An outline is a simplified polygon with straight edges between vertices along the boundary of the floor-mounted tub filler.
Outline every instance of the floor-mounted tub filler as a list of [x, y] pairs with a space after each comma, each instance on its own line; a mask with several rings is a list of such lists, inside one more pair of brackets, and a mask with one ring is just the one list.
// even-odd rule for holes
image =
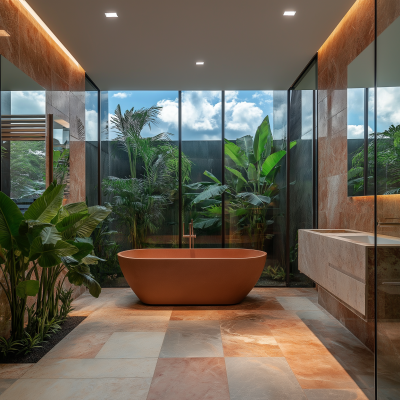
[[167, 304], [206, 305], [221, 305], [236, 304], [242, 301], [253, 288], [261, 275], [265, 264], [267, 254], [261, 251], [246, 249], [200, 249], [150, 249], [128, 250], [118, 254], [119, 262], [123, 273], [129, 285], [143, 303], [157, 305]]

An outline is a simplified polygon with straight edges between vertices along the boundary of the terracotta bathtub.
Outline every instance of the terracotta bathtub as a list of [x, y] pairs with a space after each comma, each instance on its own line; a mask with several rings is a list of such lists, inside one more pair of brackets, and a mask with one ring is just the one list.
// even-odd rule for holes
[[208, 304], [221, 305], [236, 304], [242, 301], [255, 285], [263, 270], [267, 254], [261, 251], [244, 249], [153, 249], [131, 250], [125, 251], [118, 254], [119, 262], [123, 273], [129, 285], [143, 303], [156, 305], [169, 304], [204, 305]]

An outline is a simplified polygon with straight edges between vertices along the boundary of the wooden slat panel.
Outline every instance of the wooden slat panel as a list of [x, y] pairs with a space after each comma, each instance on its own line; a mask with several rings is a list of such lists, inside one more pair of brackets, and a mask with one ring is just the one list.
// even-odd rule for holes
[[6, 128], [8, 129], [2, 129], [2, 133], [10, 133], [14, 132], [18, 133], [29, 132], [41, 132], [45, 133], [45, 129], [41, 128], [23, 129], [24, 128], [18, 129], [12, 129]]
[[22, 115], [22, 114], [20, 115], [1, 115], [1, 119], [8, 118], [40, 118], [45, 119], [46, 115], [42, 114], [38, 114], [30, 115], [32, 114], [26, 115]]
[[5, 129], [13, 127], [17, 128], [20, 127], [33, 127], [31, 128], [41, 127], [45, 128], [46, 126], [44, 122], [43, 124], [37, 123], [28, 124], [22, 123], [15, 123], [11, 124], [6, 123], [2, 123], [1, 126], [4, 130]]

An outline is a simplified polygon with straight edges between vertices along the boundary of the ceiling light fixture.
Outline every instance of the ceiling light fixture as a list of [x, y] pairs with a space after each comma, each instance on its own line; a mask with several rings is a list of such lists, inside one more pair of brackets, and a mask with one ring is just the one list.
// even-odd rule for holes
[[10, 35], [4, 30], [0, 30], [0, 37], [9, 37]]
[[196, 62], [196, 65], [204, 65], [204, 62], [203, 61], [200, 61]]
[[294, 16], [296, 13], [296, 11], [285, 11], [283, 15], [286, 16]]
[[118, 16], [116, 12], [111, 12], [109, 13], [105, 13], [105, 16], [108, 18], [117, 18]]

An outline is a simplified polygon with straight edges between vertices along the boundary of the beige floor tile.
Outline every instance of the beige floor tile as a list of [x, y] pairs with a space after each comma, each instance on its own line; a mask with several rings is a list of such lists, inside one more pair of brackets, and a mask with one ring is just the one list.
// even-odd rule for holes
[[28, 364], [0, 364], [0, 378], [5, 379], [18, 379], [24, 375], [34, 364], [26, 363]]
[[114, 358], [156, 358], [159, 356], [161, 347], [164, 339], [165, 334], [161, 332], [115, 332], [105, 344], [96, 356], [96, 359], [101, 358], [105, 358], [109, 359]]
[[264, 358], [244, 357], [230, 358], [225, 358], [231, 400], [245, 400], [243, 399], [256, 400], [272, 399], [275, 400], [307, 400], [299, 384], [285, 359], [277, 357], [276, 358], [268, 357]]
[[54, 379], [80, 379], [103, 378], [152, 378], [157, 360], [156, 358], [146, 358], [144, 359], [52, 359], [42, 360], [27, 372], [22, 379], [45, 379], [49, 378]]
[[2, 394], [1, 400], [34, 400], [38, 399], [43, 400], [108, 400], [112, 399], [119, 400], [146, 400], [151, 381], [151, 378], [107, 378], [103, 379], [21, 379], [16, 382]]
[[276, 297], [277, 300], [282, 306], [285, 310], [298, 311], [319, 311], [318, 307], [305, 297], [300, 297], [299, 297], [282, 296]]
[[18, 380], [16, 379], [1, 379], [0, 377], [0, 395], [6, 390], [14, 383]]
[[351, 389], [307, 389], [303, 391], [306, 395], [308, 400], [374, 400], [374, 394], [371, 390]]
[[44, 358], [63, 359], [73, 358], [76, 359], [83, 359], [94, 358], [112, 334], [111, 332], [105, 333], [103, 332], [97, 333], [90, 331], [83, 330], [77, 332], [73, 331], [54, 347], [51, 351], [46, 354]]

